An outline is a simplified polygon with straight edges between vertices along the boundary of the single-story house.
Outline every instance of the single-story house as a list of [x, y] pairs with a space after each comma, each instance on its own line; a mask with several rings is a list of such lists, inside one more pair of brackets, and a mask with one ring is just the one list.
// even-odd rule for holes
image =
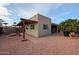
[[[24, 28], [25, 26], [25, 33], [35, 37], [39, 37], [47, 35], [49, 35], [53, 32], [50, 31], [52, 30], [51, 27], [52, 29], [51, 25], [52, 27], [51, 18], [44, 16], [40, 14], [37, 14], [35, 15], [29, 19], [27, 19], [21, 18], [21, 20], [23, 20], [25, 24]], [[22, 21], [20, 21], [17, 25], [19, 26], [23, 26], [23, 25]]]

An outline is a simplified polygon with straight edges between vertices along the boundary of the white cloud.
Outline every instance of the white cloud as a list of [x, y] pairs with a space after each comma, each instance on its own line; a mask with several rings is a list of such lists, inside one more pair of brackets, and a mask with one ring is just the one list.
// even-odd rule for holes
[[30, 7], [17, 7], [17, 12], [18, 16], [22, 17], [29, 18], [34, 15], [38, 13], [46, 15], [44, 14], [48, 13], [51, 8], [55, 9], [54, 10], [60, 7], [62, 4], [32, 4], [32, 6]]
[[10, 15], [9, 10], [6, 8], [2, 6], [0, 8], [0, 16], [6, 16]]
[[8, 6], [10, 4], [8, 3], [0, 3], [0, 6]]
[[[6, 6], [8, 6], [9, 4], [6, 3], [0, 3], [0, 18], [3, 19], [5, 21], [11, 24], [13, 22], [10, 22], [10, 21], [14, 21], [11, 18], [8, 17], [11, 15], [11, 13], [13, 13], [13, 16], [17, 17], [18, 15], [19, 17], [29, 18], [38, 13], [46, 15], [49, 12], [49, 10], [53, 9], [54, 10], [60, 7], [62, 4], [44, 4], [43, 2], [42, 4], [38, 4], [39, 3], [35, 4], [34, 2], [33, 4], [30, 4], [31, 6], [30, 6], [24, 3], [24, 6], [20, 4], [20, 5], [19, 4], [14, 4], [14, 6], [15, 8], [13, 9], [13, 11], [12, 11], [6, 8]], [[14, 10], [15, 9], [15, 10]]]
[[7, 6], [11, 4], [8, 3], [0, 3], [0, 16], [7, 16], [11, 15], [9, 11], [6, 7]]
[[4, 19], [2, 20], [7, 21], [13, 20], [5, 16], [0, 16], [0, 19]]
[[9, 23], [8, 25], [12, 25], [11, 24], [13, 20], [10, 18], [8, 17], [11, 15], [10, 10], [5, 7], [9, 5], [8, 3], [0, 3], [0, 19], [3, 19], [3, 21]]
[[0, 3], [0, 16], [7, 16], [11, 15], [9, 11], [6, 7], [7, 6], [11, 4], [8, 3]]
[[8, 23], [8, 25], [12, 25], [13, 21], [14, 20], [10, 18], [5, 16], [0, 16], [0, 19], [3, 19], [3, 21]]

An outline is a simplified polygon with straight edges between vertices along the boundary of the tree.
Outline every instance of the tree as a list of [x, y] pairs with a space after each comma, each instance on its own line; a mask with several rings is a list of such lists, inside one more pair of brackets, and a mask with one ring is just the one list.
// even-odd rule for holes
[[1, 18], [0, 20], [0, 25], [1, 27], [3, 22], [4, 22]]
[[4, 33], [3, 32], [3, 26], [2, 28], [3, 21], [4, 20], [0, 19], [0, 34]]
[[76, 19], [69, 19], [65, 21], [60, 23], [58, 27], [58, 28], [64, 32], [75, 32], [77, 29], [78, 24], [78, 20]]
[[79, 31], [78, 29], [79, 27], [79, 21], [76, 19], [69, 19], [65, 21], [60, 23], [58, 27], [58, 29], [64, 32], [70, 32], [68, 33], [72, 32], [76, 32]]
[[6, 23], [3, 23], [6, 27], [8, 23], [4, 22]]
[[16, 22], [13, 22], [13, 26], [16, 26]]
[[79, 19], [77, 22], [77, 28], [76, 32], [78, 32], [79, 34]]

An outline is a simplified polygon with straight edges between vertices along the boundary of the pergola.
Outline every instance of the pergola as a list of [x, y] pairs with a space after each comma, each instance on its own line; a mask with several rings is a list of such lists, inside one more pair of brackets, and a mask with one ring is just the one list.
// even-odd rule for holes
[[[23, 40], [27, 40], [25, 38], [25, 25], [34, 24], [34, 23], [38, 23], [38, 21], [34, 21], [29, 19], [20, 18], [21, 21], [16, 25], [20, 27], [21, 26], [22, 26], [23, 34]], [[20, 32], [19, 31], [19, 33], [20, 33]]]

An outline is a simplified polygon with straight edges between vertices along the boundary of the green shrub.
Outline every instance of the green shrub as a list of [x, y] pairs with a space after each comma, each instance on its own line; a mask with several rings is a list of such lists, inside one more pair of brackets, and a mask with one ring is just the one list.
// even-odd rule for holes
[[79, 20], [75, 19], [69, 19], [65, 21], [60, 23], [58, 27], [58, 29], [64, 32], [78, 32], [79, 30]]

